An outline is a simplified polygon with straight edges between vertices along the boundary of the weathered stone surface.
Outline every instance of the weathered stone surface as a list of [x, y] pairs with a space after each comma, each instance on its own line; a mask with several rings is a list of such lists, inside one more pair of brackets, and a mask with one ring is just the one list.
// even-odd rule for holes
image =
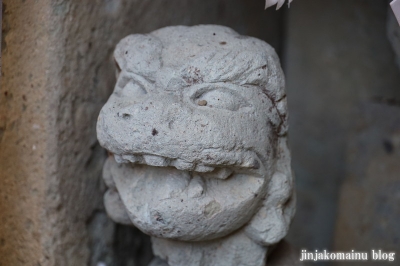
[[115, 160], [110, 156], [105, 166], [104, 178], [109, 187], [105, 200], [106, 209], [115, 220], [133, 224], [152, 237], [154, 254], [172, 265], [265, 265], [268, 246], [278, 243], [287, 233], [295, 208], [292, 173], [290, 167], [290, 154], [286, 144], [287, 122], [286, 99], [283, 76], [276, 53], [267, 43], [254, 38], [241, 36], [232, 30], [221, 26], [205, 25], [189, 27], [180, 26], [163, 28], [146, 35], [131, 35], [121, 40], [114, 53], [118, 69], [116, 86], [113, 93], [99, 115], [97, 126], [97, 133], [100, 144], [114, 154]]
[[[357, 127], [353, 133], [349, 143], [347, 160], [349, 168], [340, 195], [338, 219], [336, 224], [335, 245], [335, 250], [354, 250], [370, 252], [372, 249], [387, 252], [396, 252], [396, 262], [400, 253], [400, 232], [398, 228], [400, 217], [400, 105], [382, 102], [380, 103], [365, 103], [359, 109], [358, 118], [356, 123]], [[382, 265], [370, 259], [371, 265]], [[348, 265], [340, 262], [336, 265]]]

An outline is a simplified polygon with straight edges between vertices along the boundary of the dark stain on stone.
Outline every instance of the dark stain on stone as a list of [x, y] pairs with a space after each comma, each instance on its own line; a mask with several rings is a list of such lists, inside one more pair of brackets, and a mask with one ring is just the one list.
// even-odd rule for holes
[[154, 136], [158, 134], [158, 131], [154, 128], [153, 127], [152, 134]]
[[263, 65], [265, 66], [262, 66], [262, 69], [266, 69], [267, 65]]
[[196, 68], [198, 67], [191, 66], [188, 68], [188, 72], [191, 73], [187, 76], [184, 76], [183, 79], [190, 85], [201, 83], [203, 82], [203, 77], [200, 72], [200, 69]]
[[219, 43], [221, 44], [219, 45], [226, 45], [228, 43], [224, 41]]

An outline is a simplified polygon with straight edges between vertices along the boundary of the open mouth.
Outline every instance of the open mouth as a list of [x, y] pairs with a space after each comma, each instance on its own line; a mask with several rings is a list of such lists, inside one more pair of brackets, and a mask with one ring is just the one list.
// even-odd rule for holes
[[114, 154], [115, 161], [120, 164], [124, 164], [128, 163], [135, 164], [142, 164], [151, 166], [162, 167], [173, 167], [179, 170], [186, 171], [202, 173], [210, 173], [208, 176], [213, 178], [224, 179], [228, 178], [233, 172], [232, 167], [243, 170], [256, 170], [260, 168], [260, 164], [258, 160], [253, 157], [246, 154], [242, 156], [241, 160], [235, 160], [241, 162], [239, 163], [236, 162], [231, 165], [223, 166], [223, 167], [216, 165], [191, 162], [182, 159], [176, 158], [170, 158], [158, 155], [148, 154], [132, 154], [122, 155]]
[[200, 173], [204, 176], [211, 178], [226, 179], [230, 177], [234, 172], [231, 168], [223, 167], [219, 167], [196, 164], [179, 159], [171, 159], [156, 155], [114, 155], [115, 161], [120, 164], [124, 163], [139, 164], [152, 166], [159, 167], [173, 167], [179, 170], [183, 171], [187, 171], [196, 173]]
[[227, 234], [245, 224], [258, 208], [265, 191], [265, 177], [259, 172], [263, 169], [256, 159], [238, 160], [236, 164], [224, 165], [197, 163], [155, 155], [146, 154], [114, 155], [114, 158], [109, 158], [112, 178], [118, 193], [132, 223], [144, 232], [153, 236], [191, 241], [213, 239]]

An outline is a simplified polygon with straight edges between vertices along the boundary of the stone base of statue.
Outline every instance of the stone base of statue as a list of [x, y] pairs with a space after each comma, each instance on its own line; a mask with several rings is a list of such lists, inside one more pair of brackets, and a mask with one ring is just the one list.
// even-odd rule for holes
[[[289, 244], [287, 241], [283, 240], [277, 244], [275, 248], [268, 257], [266, 266], [302, 266], [303, 264], [299, 259], [299, 251]], [[149, 266], [169, 266], [167, 262], [157, 257], [152, 260]]]

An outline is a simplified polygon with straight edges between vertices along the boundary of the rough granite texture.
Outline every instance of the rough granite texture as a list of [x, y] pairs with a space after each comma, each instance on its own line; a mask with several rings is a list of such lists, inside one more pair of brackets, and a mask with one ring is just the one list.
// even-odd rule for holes
[[[7, 0], [3, 2], [2, 53], [2, 70], [0, 100], [0, 265], [95, 265], [99, 262], [115, 263], [119, 265], [144, 265], [151, 257], [148, 240], [140, 237], [137, 231], [110, 223], [102, 213], [100, 174], [102, 165], [106, 155], [96, 142], [95, 125], [99, 109], [111, 92], [115, 81], [114, 70], [111, 54], [117, 42], [123, 37], [133, 32], [147, 32], [166, 25], [210, 23], [227, 24], [241, 32], [264, 39], [280, 50], [281, 13], [270, 10], [264, 11], [262, 2], [236, 0], [222, 1], [206, 0], [187, 1], [101, 0], [68, 1], [58, 0], [17, 1]], [[118, 257], [114, 262], [114, 250]], [[105, 237], [100, 242], [99, 234]]]
[[107, 212], [117, 222], [134, 225], [147, 234], [151, 235], [155, 254], [172, 266], [241, 265], [265, 266], [268, 247], [278, 243], [286, 234], [295, 211], [293, 175], [290, 166], [290, 153], [287, 146], [287, 112], [284, 79], [277, 55], [271, 46], [258, 39], [241, 35], [226, 27], [211, 25], [202, 25], [190, 27], [180, 26], [162, 28], [145, 35], [137, 34], [127, 36], [119, 42], [114, 53], [118, 71], [114, 92], [100, 112], [97, 125], [97, 134], [100, 144], [113, 154], [105, 164], [103, 176], [108, 189], [104, 199]]

